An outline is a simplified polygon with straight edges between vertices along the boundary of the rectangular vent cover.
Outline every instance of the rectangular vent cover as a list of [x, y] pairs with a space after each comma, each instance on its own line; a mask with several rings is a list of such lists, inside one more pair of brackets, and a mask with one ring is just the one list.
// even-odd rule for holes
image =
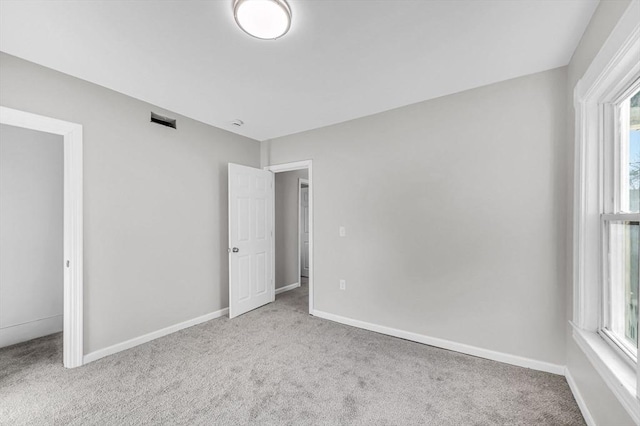
[[150, 121], [154, 123], [169, 127], [176, 129], [177, 127], [177, 121], [178, 120], [159, 115], [153, 112], [151, 112], [151, 117]]

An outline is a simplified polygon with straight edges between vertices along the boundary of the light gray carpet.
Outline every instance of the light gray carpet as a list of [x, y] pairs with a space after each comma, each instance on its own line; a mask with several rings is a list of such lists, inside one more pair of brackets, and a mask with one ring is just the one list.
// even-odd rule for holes
[[278, 296], [276, 302], [232, 320], [222, 317], [72, 370], [64, 369], [61, 364], [61, 334], [53, 335], [0, 350], [0, 422], [4, 425], [123, 425], [156, 424], [198, 425], [273, 424], [304, 425], [308, 424], [403, 425], [584, 425], [581, 414], [563, 377], [476, 358], [337, 324], [307, 315], [307, 290], [305, 286]]

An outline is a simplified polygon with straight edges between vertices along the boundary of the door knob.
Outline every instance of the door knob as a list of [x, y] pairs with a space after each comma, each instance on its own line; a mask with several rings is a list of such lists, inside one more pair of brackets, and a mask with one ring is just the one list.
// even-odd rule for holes
[[235, 247], [232, 249], [232, 252], [236, 253], [239, 252], [239, 248]]

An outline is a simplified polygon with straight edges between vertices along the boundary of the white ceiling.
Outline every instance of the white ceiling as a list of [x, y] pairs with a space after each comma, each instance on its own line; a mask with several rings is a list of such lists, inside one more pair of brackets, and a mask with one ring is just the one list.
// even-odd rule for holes
[[[294, 18], [291, 31], [276, 42], [253, 39], [236, 27], [232, 14], [232, 0], [204, 1], [200, 0], [118, 1], [0, 0], [0, 50], [95, 83], [204, 122], [260, 141], [332, 124], [483, 85], [566, 65], [597, 5], [597, 0], [377, 0], [289, 0]], [[229, 123], [238, 118], [246, 123], [240, 129]]]

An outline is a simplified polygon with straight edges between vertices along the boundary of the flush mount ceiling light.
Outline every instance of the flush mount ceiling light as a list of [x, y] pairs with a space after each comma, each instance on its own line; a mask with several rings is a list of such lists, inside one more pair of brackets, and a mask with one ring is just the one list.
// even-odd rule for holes
[[291, 25], [291, 11], [289, 6], [285, 0], [234, 0], [234, 15], [236, 22], [240, 28], [248, 34], [256, 38], [268, 40], [280, 38], [287, 33]]

